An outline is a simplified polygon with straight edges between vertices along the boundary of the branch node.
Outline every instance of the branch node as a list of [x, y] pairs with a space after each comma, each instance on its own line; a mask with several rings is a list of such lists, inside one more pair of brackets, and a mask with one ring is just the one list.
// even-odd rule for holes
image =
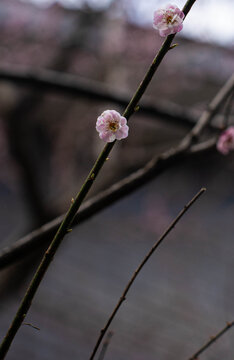
[[171, 50], [178, 46], [180, 44], [176, 43], [172, 45], [171, 45], [169, 49], [170, 50]]

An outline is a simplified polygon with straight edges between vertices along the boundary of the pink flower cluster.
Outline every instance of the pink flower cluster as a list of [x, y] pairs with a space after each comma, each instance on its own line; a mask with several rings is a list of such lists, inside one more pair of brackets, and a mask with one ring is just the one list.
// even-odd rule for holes
[[164, 37], [181, 31], [183, 27], [183, 25], [184, 13], [175, 5], [168, 4], [164, 8], [156, 10], [154, 13], [153, 27], [159, 31], [160, 36]]
[[217, 144], [217, 150], [223, 154], [226, 155], [231, 151], [234, 150], [234, 127], [232, 126], [231, 126], [222, 133], [219, 138]]
[[111, 142], [125, 138], [128, 136], [129, 127], [128, 127], [126, 118], [122, 116], [117, 111], [113, 110], [105, 110], [98, 118], [96, 124], [96, 129], [99, 133], [99, 137], [106, 142]]

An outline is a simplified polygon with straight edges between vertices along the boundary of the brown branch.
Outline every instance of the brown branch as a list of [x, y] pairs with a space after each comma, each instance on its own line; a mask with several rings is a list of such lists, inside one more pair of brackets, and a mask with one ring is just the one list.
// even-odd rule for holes
[[209, 341], [198, 350], [193, 356], [188, 359], [191, 360], [197, 360], [199, 355], [205, 351], [208, 348], [222, 336], [234, 325], [234, 321], [232, 322], [228, 322], [226, 326], [219, 332], [214, 336], [211, 337]]
[[[165, 170], [185, 159], [189, 157], [196, 151], [195, 146], [193, 151], [183, 152], [178, 148], [172, 149], [160, 155], [155, 157], [144, 166], [129, 176], [111, 186], [106, 190], [102, 191], [95, 196], [85, 202], [80, 208], [79, 212], [75, 218], [73, 224], [73, 228], [102, 210], [111, 205], [120, 199], [130, 194], [137, 189], [147, 183]], [[56, 231], [64, 215], [61, 216], [23, 237], [11, 245], [2, 249], [0, 252], [0, 270], [20, 260], [32, 252], [37, 250], [41, 245], [46, 243]], [[211, 147], [206, 147], [199, 152], [202, 152], [211, 149]], [[195, 153], [198, 154], [199, 150]]]
[[216, 147], [217, 137], [211, 137], [211, 138], [198, 144], [192, 145], [189, 151], [189, 153], [194, 154], [198, 154], [209, 151], [214, 150]]
[[[158, 156], [153, 157], [145, 166], [98, 194], [89, 200], [84, 202], [74, 220], [73, 227], [86, 220], [103, 209], [113, 204], [118, 200], [131, 193], [151, 180], [160, 174], [165, 170], [194, 154], [194, 155], [214, 149], [216, 139], [212, 139], [205, 143], [195, 146], [189, 149], [194, 139], [194, 129], [192, 129], [184, 139], [180, 143], [177, 147], [172, 148]], [[20, 239], [13, 244], [5, 248], [0, 251], [0, 269], [8, 266], [34, 251], [44, 243], [46, 244], [55, 233], [64, 216], [64, 214]], [[232, 75], [224, 85], [212, 101], [213, 106], [207, 114], [207, 110], [203, 113], [195, 126], [201, 132], [217, 112], [221, 105], [229, 94], [229, 90], [233, 89], [234, 85], [233, 83], [234, 75]], [[200, 134], [197, 130], [196, 137]], [[202, 126], [199, 125], [202, 121]], [[216, 99], [215, 104], [214, 99]]]
[[223, 128], [225, 129], [229, 124], [229, 122], [232, 110], [232, 106], [234, 101], [234, 92], [233, 90], [229, 97], [227, 101], [226, 107], [224, 112], [223, 119]]
[[184, 206], [184, 207], [166, 230], [154, 245], [145, 257], [133, 274], [133, 275], [124, 290], [117, 304], [104, 327], [101, 331], [89, 360], [93, 360], [95, 355], [104, 336], [109, 327], [113, 320], [121, 305], [126, 299], [127, 294], [139, 273], [152, 255], [162, 242], [175, 226], [182, 217], [187, 211], [194, 203], [206, 190], [207, 189], [202, 188], [192, 199], [188, 204]]
[[[0, 346], [0, 360], [4, 359], [17, 333], [31, 306], [32, 302], [43, 279], [55, 255], [65, 236], [70, 232], [70, 228], [81, 205], [96, 179], [105, 162], [116, 142], [116, 141], [106, 144], [100, 153], [84, 182], [70, 206], [63, 220], [44, 255], [29, 285], [7, 332]], [[134, 113], [136, 108], [157, 70], [163, 59], [169, 50], [175, 35], [176, 34], [170, 34], [165, 40], [157, 53], [144, 77], [130, 101], [123, 113], [123, 115], [128, 121]], [[188, 0], [184, 6], [183, 10], [185, 17], [196, 0]]]
[[[0, 69], [0, 80], [9, 81], [22, 86], [29, 86], [38, 90], [49, 91], [53, 91], [64, 94], [67, 96], [80, 96], [97, 101], [106, 101], [126, 107], [132, 97], [129, 94], [114, 90], [110, 87], [99, 82], [82, 78], [74, 75], [48, 70], [41, 70], [37, 72], [18, 68], [9, 70], [7, 69]], [[153, 102], [146, 98], [141, 102], [140, 111], [145, 114], [165, 120], [191, 128], [195, 124], [196, 118], [191, 112], [183, 110], [181, 106], [167, 102]]]
[[199, 120], [190, 132], [184, 139], [183, 141], [183, 145], [186, 146], [197, 140], [202, 131], [210, 122], [211, 117], [210, 116], [212, 113], [212, 116], [217, 113], [224, 102], [229, 96], [233, 90], [234, 88], [234, 72], [224, 85], [218, 92], [210, 103], [207, 109], [207, 110], [204, 111]]

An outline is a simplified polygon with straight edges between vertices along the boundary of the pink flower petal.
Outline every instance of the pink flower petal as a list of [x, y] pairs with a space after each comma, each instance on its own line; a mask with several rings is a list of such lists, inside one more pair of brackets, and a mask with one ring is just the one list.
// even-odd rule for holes
[[154, 13], [153, 27], [159, 31], [159, 35], [163, 37], [167, 36], [171, 34], [174, 34], [182, 30], [183, 26], [183, 22], [184, 14], [177, 6], [172, 4], [168, 4], [164, 8], [156, 10]]
[[116, 139], [119, 140], [127, 137], [128, 136], [128, 132], [129, 128], [127, 125], [122, 127], [116, 132]]
[[125, 117], [121, 116], [120, 122], [121, 124], [121, 126], [123, 126], [127, 124], [127, 121]]
[[177, 5], [167, 4], [165, 7], [166, 10], [173, 9], [171, 10], [176, 10], [178, 8]]
[[234, 150], [234, 127], [232, 126], [231, 126], [222, 133], [219, 138], [216, 146], [218, 151], [225, 155], [227, 155], [230, 151]]
[[176, 33], [181, 31], [183, 27], [183, 24], [179, 24], [179, 25], [173, 27], [173, 32], [175, 32]]
[[115, 136], [111, 133], [109, 132], [101, 132], [100, 134], [99, 132], [99, 137], [106, 142], [112, 142], [115, 140]]
[[119, 140], [127, 137], [129, 128], [128, 127], [126, 118], [122, 116], [117, 111], [113, 110], [105, 110], [97, 119], [96, 125], [96, 129], [99, 133], [99, 137], [106, 142], [112, 142], [116, 140], [116, 139]]
[[161, 37], [165, 37], [171, 34], [172, 33], [170, 28], [166, 28], [168, 29], [161, 29], [160, 28], [159, 33]]
[[155, 11], [154, 14], [154, 25], [156, 25], [162, 21], [164, 17], [164, 12], [161, 10], [157, 10], [159, 11]]

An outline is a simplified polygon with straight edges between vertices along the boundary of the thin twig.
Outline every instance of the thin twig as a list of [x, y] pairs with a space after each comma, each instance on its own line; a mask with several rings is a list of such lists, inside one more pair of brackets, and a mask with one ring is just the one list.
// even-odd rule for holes
[[218, 137], [211, 137], [211, 138], [205, 141], [201, 142], [190, 147], [189, 152], [189, 154], [193, 155], [198, 154], [204, 153], [215, 149], [216, 148], [217, 138]]
[[37, 330], [40, 331], [40, 328], [36, 326], [31, 324], [32, 323], [23, 323], [22, 325], [28, 326], [32, 327], [32, 328]]
[[224, 102], [231, 93], [233, 91], [234, 85], [234, 72], [232, 75], [220, 90], [215, 96], [208, 106], [207, 110], [204, 111], [201, 117], [197, 123], [187, 136], [184, 138], [183, 143], [184, 146], [189, 146], [186, 144], [191, 144], [191, 142], [197, 141], [198, 137], [201, 133], [204, 128], [209, 124], [210, 120], [210, 113], [215, 114], [217, 113]]
[[197, 360], [199, 355], [205, 351], [207, 349], [223, 335], [234, 325], [234, 321], [232, 322], [228, 322], [226, 326], [218, 333], [214, 336], [211, 337], [209, 341], [198, 350], [193, 356], [188, 359], [191, 360]]
[[113, 332], [109, 331], [111, 332], [108, 332], [106, 339], [104, 342], [98, 358], [98, 360], [103, 360], [106, 353], [108, 347], [110, 343], [111, 339], [113, 335]]
[[233, 90], [229, 97], [227, 101], [227, 102], [224, 113], [223, 118], [223, 127], [224, 129], [228, 126], [229, 122], [230, 114], [231, 116], [232, 107], [234, 99], [234, 92]]
[[122, 303], [126, 300], [126, 296], [131, 287], [139, 273], [142, 269], [146, 263], [153, 254], [158, 247], [162, 242], [175, 226], [181, 218], [194, 203], [206, 190], [205, 188], [202, 188], [192, 199], [188, 204], [184, 206], [184, 207], [166, 230], [154, 245], [145, 257], [133, 274], [133, 275], [124, 290], [117, 304], [109, 318], [106, 324], [101, 331], [96, 343], [89, 360], [93, 360], [95, 355], [104, 336], [109, 327], [113, 320]]
[[[88, 175], [81, 188], [71, 205], [66, 215], [52, 241], [49, 247], [46, 251], [39, 266], [36, 271], [34, 276], [30, 283], [16, 314], [0, 346], [0, 360], [4, 359], [19, 328], [24, 320], [31, 305], [33, 299], [41, 282], [57, 251], [66, 234], [70, 231], [70, 227], [73, 222], [77, 212], [80, 208], [81, 204], [88, 193], [105, 162], [116, 141], [106, 144]], [[172, 42], [175, 36], [175, 34], [167, 36], [162, 46], [155, 57], [144, 78], [123, 113], [123, 116], [128, 120], [135, 111], [135, 109], [163, 59], [169, 50]], [[183, 9], [185, 17], [196, 0], [188, 0]]]
[[[187, 151], [193, 142], [194, 134], [194, 129], [199, 127], [199, 132], [196, 133], [197, 138], [206, 125], [211, 122], [212, 119], [229, 94], [234, 88], [234, 73], [232, 75], [215, 96], [208, 107], [211, 109], [207, 114], [207, 110], [202, 114], [194, 128], [188, 133], [178, 146], [166, 151], [160, 155], [154, 157], [143, 167], [110, 187], [106, 190], [101, 192], [84, 203], [81, 207], [73, 222], [73, 226], [78, 225], [83, 221], [86, 220], [98, 212], [142, 186], [173, 165], [186, 158], [192, 154], [202, 152], [214, 148], [215, 139], [211, 139], [211, 143], [202, 144], [192, 149], [195, 151]], [[40, 246], [48, 241], [55, 233], [64, 216], [64, 214], [22, 238], [17, 241], [12, 245], [5, 248], [0, 251], [0, 269], [8, 266], [34, 251]]]
[[[100, 192], [82, 204], [79, 211], [74, 220], [73, 227], [78, 226], [84, 221], [88, 220], [94, 215], [113, 204], [124, 197], [129, 195], [133, 192], [159, 175], [166, 170], [186, 159], [190, 158], [194, 155], [198, 155], [214, 149], [216, 139], [211, 139], [211, 141], [202, 143], [203, 144], [195, 145], [189, 151], [180, 151], [179, 147], [171, 149], [151, 159], [146, 165], [130, 175], [112, 185], [107, 189]], [[11, 245], [4, 248], [0, 251], [0, 269], [3, 269], [31, 254], [44, 244], [53, 236], [62, 220], [64, 215], [61, 216], [46, 224], [23, 237]]]

